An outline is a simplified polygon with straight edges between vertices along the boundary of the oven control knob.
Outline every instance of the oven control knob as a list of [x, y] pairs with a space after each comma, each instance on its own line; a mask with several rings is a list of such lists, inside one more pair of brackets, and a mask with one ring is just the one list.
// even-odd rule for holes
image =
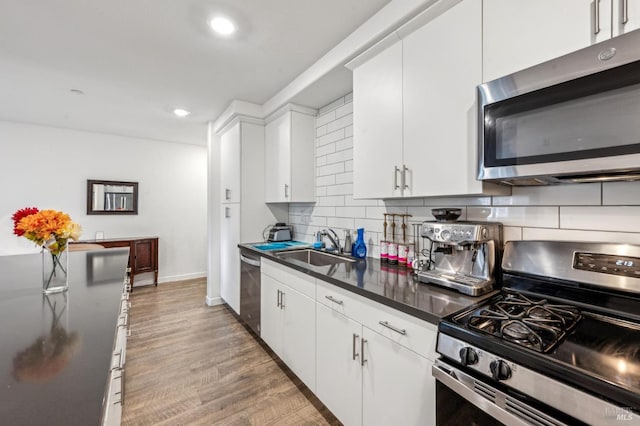
[[511, 369], [505, 361], [501, 360], [495, 360], [490, 363], [490, 370], [494, 379], [499, 381], [502, 380], [508, 380], [511, 376]]
[[461, 363], [466, 366], [471, 365], [477, 364], [478, 360], [478, 356], [476, 352], [473, 348], [469, 347], [462, 347], [459, 352]]

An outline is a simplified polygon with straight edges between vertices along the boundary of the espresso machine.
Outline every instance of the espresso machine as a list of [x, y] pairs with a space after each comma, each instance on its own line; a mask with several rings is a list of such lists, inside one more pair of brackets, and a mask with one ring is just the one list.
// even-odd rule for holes
[[456, 222], [451, 208], [445, 215], [435, 214], [436, 219], [441, 218], [441, 220], [423, 222], [420, 231], [423, 241], [422, 256], [416, 263], [415, 271], [419, 281], [451, 288], [467, 295], [476, 296], [492, 291], [496, 286], [496, 279], [499, 275], [495, 269], [500, 267], [502, 247], [502, 224], [493, 222]]

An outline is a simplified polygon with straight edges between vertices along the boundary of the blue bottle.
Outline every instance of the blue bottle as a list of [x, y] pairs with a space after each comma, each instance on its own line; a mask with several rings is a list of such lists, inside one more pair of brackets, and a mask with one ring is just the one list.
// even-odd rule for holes
[[357, 228], [357, 237], [352, 254], [356, 258], [362, 259], [366, 258], [367, 250], [364, 240], [364, 228]]

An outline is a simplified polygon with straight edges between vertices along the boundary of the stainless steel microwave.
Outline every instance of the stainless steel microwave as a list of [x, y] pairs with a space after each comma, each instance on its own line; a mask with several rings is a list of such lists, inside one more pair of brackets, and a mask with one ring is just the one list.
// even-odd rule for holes
[[479, 124], [478, 179], [514, 185], [537, 185], [618, 180], [640, 180], [640, 29], [632, 32], [478, 86]]

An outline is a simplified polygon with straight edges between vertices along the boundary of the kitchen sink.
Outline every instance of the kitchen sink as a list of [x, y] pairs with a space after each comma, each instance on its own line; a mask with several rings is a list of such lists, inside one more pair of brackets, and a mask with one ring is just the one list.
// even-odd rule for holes
[[275, 256], [281, 259], [290, 260], [296, 260], [310, 265], [319, 266], [323, 266], [344, 263], [350, 263], [355, 261], [354, 259], [309, 249], [304, 249], [302, 250], [293, 250], [275, 253]]

